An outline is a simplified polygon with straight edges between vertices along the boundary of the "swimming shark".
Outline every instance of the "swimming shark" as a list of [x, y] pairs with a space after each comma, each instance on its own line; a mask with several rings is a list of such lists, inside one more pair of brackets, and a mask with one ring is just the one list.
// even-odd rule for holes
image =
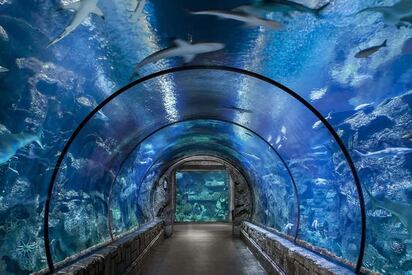
[[246, 23], [249, 26], [255, 27], [256, 26], [260, 26], [273, 29], [278, 29], [282, 28], [282, 24], [279, 22], [258, 17], [247, 13], [243, 11], [230, 11], [208, 10], [204, 10], [206, 11], [190, 12], [190, 13], [194, 15], [209, 15], [214, 16], [225, 19], [230, 19]]
[[142, 14], [144, 7], [146, 3], [146, 0], [139, 0], [139, 2], [138, 2], [134, 11], [134, 12], [138, 14]]
[[219, 111], [219, 109], [228, 110], [232, 110], [236, 111], [240, 113], [253, 113], [253, 111], [248, 109], [242, 108], [237, 107], [233, 105], [229, 105], [231, 106], [225, 106], [221, 108], [217, 108]]
[[221, 43], [196, 43], [192, 44], [186, 41], [179, 39], [175, 39], [173, 42], [174, 46], [161, 50], [150, 55], [145, 58], [136, 65], [133, 73], [132, 78], [138, 74], [138, 70], [147, 64], [154, 63], [162, 59], [173, 57], [183, 57], [185, 63], [191, 62], [194, 59], [196, 55], [206, 53], [217, 51], [222, 49], [226, 46]]
[[285, 0], [271, 0], [265, 1], [255, 4], [243, 5], [238, 7], [233, 10], [238, 11], [242, 11], [248, 14], [261, 14], [262, 11], [267, 12], [279, 12], [286, 16], [290, 16], [294, 12], [306, 13], [311, 14], [317, 17], [321, 16], [323, 11], [329, 6], [330, 2], [327, 3], [318, 8], [310, 8], [302, 4], [296, 2]]
[[93, 13], [99, 16], [104, 20], [104, 15], [97, 5], [99, 0], [81, 0], [76, 2], [65, 5], [60, 7], [59, 10], [63, 9], [68, 10], [75, 10], [76, 13], [71, 22], [60, 35], [50, 42], [47, 47], [48, 47], [58, 42], [67, 36], [77, 28], [89, 15], [89, 14]]
[[412, 204], [411, 204], [404, 202], [393, 201], [385, 198], [381, 200], [376, 199], [368, 190], [369, 189], [365, 188], [364, 189], [370, 198], [371, 203], [373, 207], [378, 208], [380, 208], [388, 211], [397, 217], [401, 222], [407, 229], [408, 230], [410, 239], [412, 239]]
[[23, 132], [16, 134], [8, 133], [4, 133], [0, 135], [0, 165], [5, 163], [11, 158], [15, 155], [18, 150], [35, 141], [42, 149], [43, 147], [40, 141], [40, 135], [31, 134]]
[[367, 12], [377, 12], [382, 14], [383, 16], [384, 23], [388, 25], [394, 25], [400, 27], [404, 23], [412, 23], [412, 0], [402, 0], [397, 3], [391, 6], [383, 6], [369, 7], [357, 12], [356, 14]]
[[390, 147], [392, 148], [388, 148], [374, 152], [362, 153], [355, 149], [354, 148], [354, 152], [355, 152], [362, 157], [367, 158], [382, 158], [390, 156], [399, 156], [407, 154], [412, 153], [412, 148], [402, 147]]
[[387, 40], [385, 40], [382, 44], [370, 47], [362, 50], [356, 53], [355, 56], [357, 58], [367, 58], [369, 57], [380, 50], [382, 48], [387, 47]]

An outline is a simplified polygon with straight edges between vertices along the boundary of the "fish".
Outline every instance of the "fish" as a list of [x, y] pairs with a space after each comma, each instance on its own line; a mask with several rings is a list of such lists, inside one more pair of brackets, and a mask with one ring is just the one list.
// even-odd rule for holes
[[231, 105], [229, 106], [222, 107], [222, 109], [228, 109], [237, 111], [241, 113], [252, 113], [254, 112], [248, 109], [241, 108]]
[[320, 226], [320, 225], [317, 219], [316, 219], [312, 222], [311, 226], [313, 229], [318, 230], [318, 229]]
[[356, 53], [355, 56], [357, 58], [367, 58], [379, 51], [382, 48], [387, 47], [387, 40], [385, 40], [382, 44], [375, 46], [370, 47], [362, 50]]
[[290, 16], [292, 13], [297, 12], [311, 14], [317, 17], [320, 17], [324, 11], [330, 4], [330, 2], [323, 5], [318, 8], [311, 8], [299, 3], [291, 1], [285, 0], [274, 0], [272, 1], [264, 1], [260, 3], [255, 4], [243, 5], [235, 8], [234, 11], [242, 11], [248, 14], [261, 14], [262, 11], [267, 12], [279, 12], [286, 16]]
[[139, 0], [134, 11], [134, 12], [138, 14], [142, 14], [143, 12], [144, 7], [146, 4], [146, 0]]
[[412, 133], [407, 133], [403, 135], [402, 138], [403, 139], [405, 139], [412, 140]]
[[393, 25], [399, 28], [404, 23], [411, 23], [412, 15], [412, 0], [402, 0], [397, 3], [391, 6], [382, 6], [370, 7], [360, 10], [355, 14], [360, 14], [366, 12], [377, 12], [383, 14], [383, 20], [386, 25]]
[[0, 73], [7, 72], [9, 71], [7, 68], [0, 66]]
[[402, 147], [390, 147], [392, 148], [387, 148], [379, 151], [364, 153], [362, 153], [355, 149], [353, 150], [360, 156], [366, 158], [382, 158], [392, 156], [399, 156], [407, 154], [412, 153], [412, 148]]
[[93, 13], [104, 19], [104, 14], [97, 5], [99, 0], [81, 0], [76, 2], [65, 5], [60, 7], [59, 10], [63, 9], [68, 10], [75, 10], [76, 13], [71, 22], [65, 29], [62, 33], [50, 42], [47, 47], [49, 47], [58, 42], [67, 36], [77, 28], [89, 15], [89, 14]]
[[327, 180], [323, 178], [316, 178], [314, 181], [315, 185], [319, 186], [326, 185], [328, 184], [328, 180]]
[[[312, 126], [312, 129], [319, 129], [323, 124], [321, 120], [316, 121]], [[327, 113], [329, 114], [324, 118], [327, 120], [333, 119], [332, 118], [332, 117], [331, 113]]]
[[253, 154], [247, 153], [245, 152], [242, 154], [250, 157], [255, 160], [260, 160], [260, 158]]
[[381, 200], [376, 199], [369, 191], [367, 188], [363, 188], [369, 196], [373, 208], [380, 208], [388, 211], [397, 217], [400, 221], [407, 229], [409, 233], [409, 238], [412, 239], [412, 204], [404, 202], [400, 202], [391, 200], [385, 198]]
[[225, 19], [230, 19], [246, 23], [247, 26], [255, 27], [260, 26], [272, 29], [280, 29], [283, 27], [282, 23], [276, 21], [264, 19], [247, 13], [242, 11], [230, 11], [208, 10], [204, 10], [206, 11], [190, 12], [193, 15], [207, 15], [214, 16]]
[[361, 104], [355, 107], [354, 109], [355, 111], [359, 111], [364, 109], [370, 106], [372, 106], [373, 103], [363, 103], [365, 104]]
[[0, 27], [0, 38], [4, 41], [9, 41], [9, 37], [5, 29], [1, 26]]
[[8, 133], [4, 133], [0, 135], [0, 165], [4, 164], [9, 160], [16, 154], [18, 150], [35, 141], [41, 148], [44, 148], [40, 140], [40, 135], [31, 134], [23, 132], [16, 134]]
[[287, 223], [284, 228], [284, 231], [288, 231], [292, 229], [294, 224], [290, 223]]
[[139, 69], [148, 64], [157, 62], [162, 59], [173, 57], [183, 57], [185, 63], [189, 63], [199, 54], [207, 53], [217, 51], [222, 49], [226, 46], [221, 43], [196, 43], [192, 44], [188, 42], [181, 39], [175, 39], [173, 42], [174, 46], [158, 51], [148, 56], [138, 63], [134, 68], [133, 77], [138, 74]]

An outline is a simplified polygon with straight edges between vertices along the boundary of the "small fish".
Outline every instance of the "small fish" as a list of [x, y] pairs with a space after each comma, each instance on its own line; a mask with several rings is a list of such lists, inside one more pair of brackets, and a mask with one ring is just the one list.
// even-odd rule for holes
[[404, 134], [402, 137], [402, 139], [405, 139], [412, 140], [412, 133], [406, 133], [408, 134]]
[[312, 223], [312, 225], [311, 225], [313, 229], [318, 230], [318, 229], [320, 226], [320, 225], [317, 219], [315, 219]]
[[284, 228], [284, 231], [288, 231], [292, 229], [293, 228], [293, 224], [291, 223], [287, 223]]
[[306, 13], [311, 14], [317, 17], [320, 17], [325, 9], [330, 5], [330, 2], [325, 4], [318, 8], [310, 8], [302, 4], [296, 2], [285, 0], [276, 0], [272, 1], [264, 1], [257, 4], [243, 5], [233, 9], [237, 11], [242, 11], [248, 14], [254, 14], [261, 13], [261, 11], [265, 11], [266, 13], [273, 12], [279, 12], [286, 16], [290, 16], [294, 12]]
[[[316, 121], [312, 126], [312, 129], [316, 129], [320, 128], [323, 124], [321, 120]], [[328, 113], [327, 117], [324, 118], [328, 120], [332, 119], [332, 117], [331, 113]]]
[[360, 156], [366, 158], [378, 158], [390, 157], [399, 156], [407, 154], [412, 153], [412, 148], [402, 147], [390, 147], [392, 148], [387, 148], [379, 151], [364, 153], [362, 153], [355, 149], [353, 150]]
[[402, 0], [391, 6], [384, 6], [370, 7], [363, 9], [355, 14], [367, 12], [377, 12], [383, 14], [383, 20], [386, 25], [393, 25], [399, 28], [404, 22], [409, 23], [412, 16], [412, 0]]
[[224, 109], [228, 109], [237, 111], [241, 113], [252, 113], [254, 112], [248, 109], [241, 108], [231, 105], [232, 106], [226, 106], [221, 108]]
[[22, 132], [17, 134], [5, 133], [0, 136], [0, 165], [4, 164], [16, 154], [18, 150], [35, 141], [42, 149], [43, 145], [41, 144], [39, 135], [30, 134]]
[[409, 233], [409, 237], [412, 241], [412, 204], [409, 203], [393, 201], [385, 198], [383, 200], [379, 200], [374, 197], [369, 191], [367, 188], [362, 188], [365, 190], [369, 197], [373, 207], [378, 208], [380, 208], [388, 211], [397, 217], [401, 222], [407, 229]]
[[260, 158], [253, 154], [247, 153], [242, 153], [245, 155], [251, 157], [251, 158], [256, 160], [260, 160]]
[[364, 103], [366, 104], [361, 104], [355, 107], [354, 109], [355, 111], [359, 111], [368, 107], [372, 105], [374, 103]]
[[278, 29], [282, 28], [282, 24], [279, 22], [271, 20], [264, 19], [247, 13], [242, 11], [229, 11], [209, 10], [205, 10], [207, 11], [190, 12], [191, 14], [196, 15], [209, 15], [214, 16], [225, 19], [230, 19], [246, 23], [248, 26], [257, 27], [255, 26], [260, 26], [273, 29]]
[[0, 38], [4, 41], [9, 41], [9, 37], [5, 29], [1, 26], [0, 27]]
[[387, 40], [385, 40], [382, 44], [375, 46], [370, 47], [360, 51], [355, 54], [355, 57], [358, 58], [367, 58], [379, 51], [381, 48], [386, 47], [387, 47]]
[[0, 66], [0, 73], [7, 72], [9, 71], [7, 68]]
[[174, 42], [174, 46], [159, 51], [152, 54], [145, 58], [136, 65], [133, 74], [132, 78], [138, 74], [138, 70], [147, 64], [154, 63], [162, 59], [173, 57], [183, 57], [185, 63], [189, 63], [199, 54], [207, 53], [217, 51], [222, 49], [226, 46], [221, 43], [196, 43], [192, 44], [180, 39], [176, 39]]
[[328, 181], [326, 179], [322, 178], [316, 178], [314, 181], [315, 185], [320, 186], [329, 184], [328, 183]]
[[62, 6], [59, 10], [63, 9], [68, 10], [74, 10], [77, 12], [71, 22], [60, 35], [50, 42], [47, 47], [48, 47], [58, 42], [67, 36], [77, 28], [89, 15], [89, 14], [93, 13], [99, 16], [104, 20], [104, 15], [97, 5], [99, 0], [82, 0]]

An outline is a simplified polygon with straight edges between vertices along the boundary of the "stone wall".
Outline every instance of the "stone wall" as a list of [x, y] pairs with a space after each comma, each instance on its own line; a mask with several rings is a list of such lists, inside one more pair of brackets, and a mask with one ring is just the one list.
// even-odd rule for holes
[[312, 252], [305, 248], [296, 245], [290, 241], [249, 222], [243, 222], [241, 226], [241, 237], [260, 261], [267, 271], [271, 274], [286, 274], [290, 275], [294, 274], [305, 275], [317, 275], [336, 274], [341, 275], [350, 274], [354, 274], [351, 270], [336, 264]]
[[137, 274], [144, 262], [145, 257], [153, 246], [159, 243], [163, 240], [163, 223], [159, 221], [145, 225], [138, 229], [118, 239], [106, 246], [64, 268], [58, 270], [57, 274], [95, 275], [124, 274]]

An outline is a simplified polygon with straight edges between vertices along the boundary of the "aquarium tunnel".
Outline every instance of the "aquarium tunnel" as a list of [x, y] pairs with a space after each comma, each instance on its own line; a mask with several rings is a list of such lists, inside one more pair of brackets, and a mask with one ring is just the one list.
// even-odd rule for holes
[[210, 274], [210, 269], [219, 274], [412, 274], [412, 1], [408, 0], [270, 0], [264, 1], [226, 0], [222, 1], [112, 0], [46, 1], [0, 0], [0, 274]]

